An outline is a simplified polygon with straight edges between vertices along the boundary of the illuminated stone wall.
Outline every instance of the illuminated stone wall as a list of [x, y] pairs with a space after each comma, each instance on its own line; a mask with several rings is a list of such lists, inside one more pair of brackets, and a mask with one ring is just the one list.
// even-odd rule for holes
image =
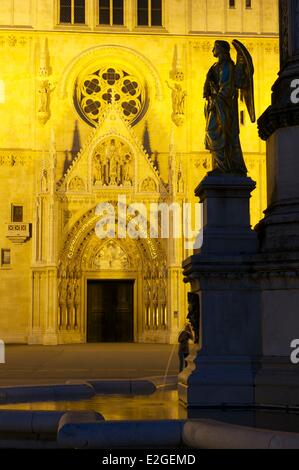
[[[238, 37], [252, 53], [255, 69], [256, 110], [258, 117], [270, 103], [271, 86], [279, 69], [277, 12], [272, 1], [252, 1], [252, 9], [245, 9], [245, 1], [237, 0], [235, 9], [230, 9], [226, 1], [181, 1], [170, 0], [163, 2], [163, 28], [136, 27], [136, 3], [132, 0], [125, 2], [125, 26], [103, 27], [96, 26], [94, 0], [87, 1], [86, 26], [58, 25], [58, 1], [48, 0], [2, 0], [0, 7], [0, 40], [1, 82], [0, 179], [1, 201], [0, 249], [11, 249], [11, 265], [0, 266], [0, 337], [7, 341], [51, 344], [67, 342], [86, 342], [86, 279], [135, 278], [134, 305], [135, 341], [172, 342], [183, 324], [186, 314], [186, 286], [182, 284], [181, 261], [190, 253], [179, 240], [160, 240], [148, 243], [123, 240], [113, 249], [128, 261], [121, 270], [118, 260], [108, 269], [91, 263], [91, 256], [108, 251], [94, 236], [94, 211], [97, 203], [108, 200], [115, 203], [120, 192], [118, 184], [123, 184], [121, 191], [129, 202], [195, 202], [194, 189], [210, 167], [210, 157], [204, 148], [204, 123], [202, 90], [207, 70], [215, 60], [211, 52], [215, 38], [230, 40]], [[259, 221], [266, 206], [265, 145], [258, 137], [256, 125], [252, 125], [242, 102], [239, 110], [244, 112], [244, 122], [241, 126], [241, 141], [250, 176], [258, 183], [250, 206], [253, 226]], [[103, 143], [117, 141], [123, 163], [122, 176], [106, 175], [106, 180], [94, 172], [95, 156]], [[8, 235], [8, 225], [11, 221], [11, 204], [24, 206], [23, 222], [32, 224], [30, 237], [15, 239]], [[99, 87], [105, 88], [107, 94], [89, 99], [88, 90], [97, 93]], [[68, 245], [73, 246], [72, 256], [68, 256]], [[125, 154], [130, 156], [126, 167]], [[130, 86], [137, 92], [129, 94]], [[109, 84], [112, 73], [114, 82]]]

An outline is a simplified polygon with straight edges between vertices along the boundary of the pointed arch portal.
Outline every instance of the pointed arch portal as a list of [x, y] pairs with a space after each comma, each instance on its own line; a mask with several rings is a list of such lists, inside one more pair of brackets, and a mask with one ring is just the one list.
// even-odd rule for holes
[[81, 217], [68, 233], [60, 258], [58, 276], [58, 313], [57, 317], [60, 342], [69, 342], [74, 340], [74, 335], [79, 335], [81, 342], [129, 342], [140, 341], [151, 332], [166, 336], [168, 327], [167, 306], [167, 264], [165, 251], [159, 239], [132, 239], [128, 237], [121, 239], [99, 239], [96, 235], [95, 226], [98, 219], [93, 208]]

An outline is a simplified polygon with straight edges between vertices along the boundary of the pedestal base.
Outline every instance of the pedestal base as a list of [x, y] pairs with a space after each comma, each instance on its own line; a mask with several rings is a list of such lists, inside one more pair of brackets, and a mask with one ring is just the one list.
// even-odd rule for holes
[[257, 358], [252, 358], [248, 356], [204, 356], [198, 353], [195, 362], [196, 367], [187, 368], [179, 375], [179, 398], [181, 403], [189, 409], [205, 407], [238, 406], [248, 406], [255, 404], [255, 397], [254, 384], [256, 372], [259, 363]]
[[261, 363], [261, 366], [256, 376], [255, 383], [255, 397], [256, 403], [263, 405], [263, 404], [279, 406], [299, 406], [299, 365], [292, 364], [289, 357], [264, 357]]
[[261, 354], [260, 290], [252, 271], [253, 257], [257, 254], [258, 245], [256, 233], [251, 230], [249, 212], [249, 198], [256, 184], [249, 178], [230, 175], [215, 176], [211, 175], [204, 179], [197, 189], [196, 194], [203, 204], [204, 220], [203, 245], [200, 251], [184, 262], [185, 281], [191, 283], [192, 291], [198, 294], [200, 307], [200, 333], [201, 339], [200, 350], [189, 366], [179, 377], [179, 397], [181, 402], [188, 408], [215, 406], [254, 405], [254, 382], [257, 359]]
[[54, 345], [52, 346], [58, 345], [58, 336], [56, 332], [51, 330], [48, 330], [44, 336], [43, 335], [43, 340], [42, 344], [45, 345]]

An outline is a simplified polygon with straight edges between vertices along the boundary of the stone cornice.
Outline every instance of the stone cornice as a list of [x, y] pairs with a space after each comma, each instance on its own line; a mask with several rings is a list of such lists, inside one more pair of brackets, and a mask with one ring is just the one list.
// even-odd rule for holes
[[258, 120], [258, 126], [259, 134], [260, 138], [264, 140], [268, 140], [275, 131], [281, 128], [290, 127], [299, 125], [299, 105], [291, 105], [281, 108], [273, 106], [269, 107]]
[[245, 278], [249, 281], [259, 282], [264, 280], [281, 279], [290, 279], [299, 280], [299, 253], [293, 253], [292, 256], [289, 255], [287, 260], [281, 253], [281, 260], [278, 253], [276, 257], [265, 254], [260, 254], [244, 257], [219, 260], [215, 259], [199, 258], [199, 255], [195, 255], [186, 260], [183, 265], [184, 282], [187, 283], [197, 280], [212, 279], [216, 281], [224, 279], [228, 281], [244, 281]]

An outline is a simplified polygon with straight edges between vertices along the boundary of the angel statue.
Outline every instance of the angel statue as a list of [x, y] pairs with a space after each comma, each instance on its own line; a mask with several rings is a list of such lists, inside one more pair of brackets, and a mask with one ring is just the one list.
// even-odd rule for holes
[[219, 40], [215, 42], [213, 53], [218, 60], [210, 69], [207, 76], [204, 88], [206, 126], [205, 146], [211, 152], [213, 159], [213, 173], [237, 174], [247, 176], [247, 169], [244, 160], [239, 137], [240, 132], [239, 123], [238, 101], [239, 91], [241, 89], [241, 95], [245, 102], [252, 122], [255, 122], [255, 115], [253, 81], [254, 68], [251, 56], [245, 46], [237, 40], [232, 41], [237, 53], [237, 61], [235, 65], [230, 55], [230, 43]]

